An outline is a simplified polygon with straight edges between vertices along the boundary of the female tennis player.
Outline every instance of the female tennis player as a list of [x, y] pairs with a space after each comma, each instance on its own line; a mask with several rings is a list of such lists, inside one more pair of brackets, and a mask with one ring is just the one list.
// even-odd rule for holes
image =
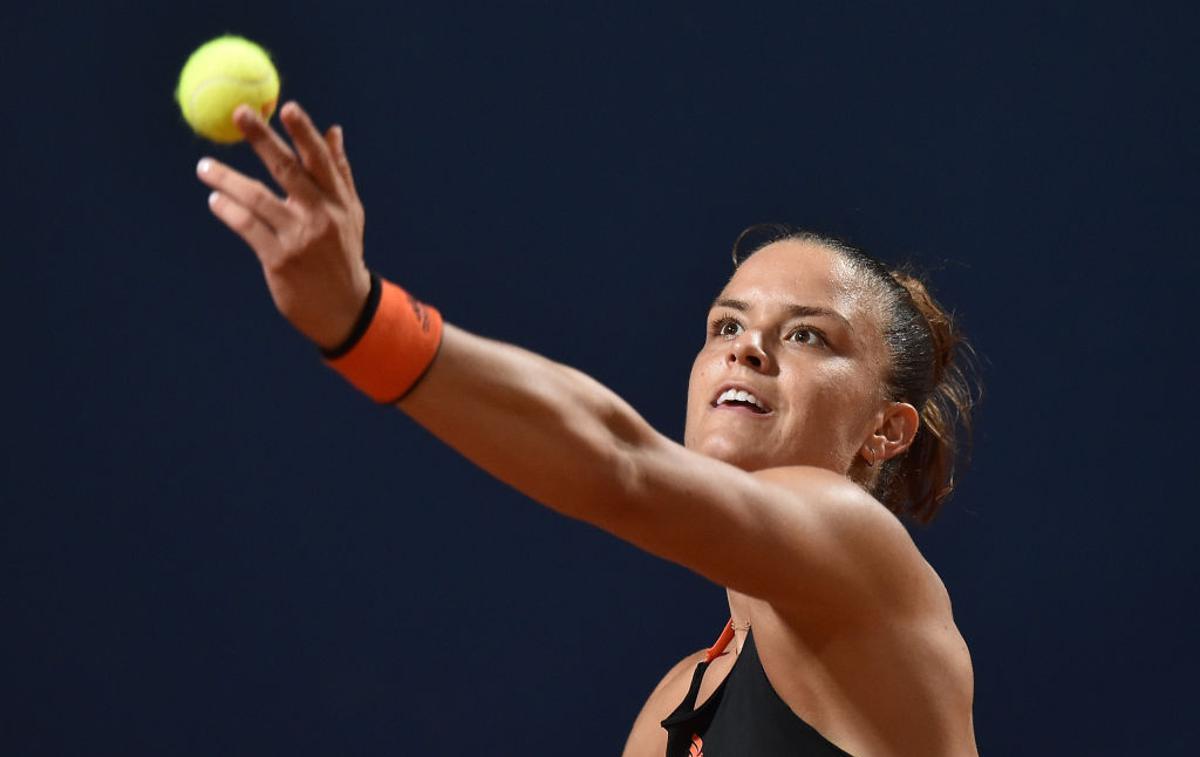
[[952, 325], [921, 284], [836, 241], [805, 232], [778, 233], [765, 244], [735, 246], [736, 270], [711, 307], [707, 337], [691, 369], [684, 445], [658, 434], [620, 398], [587, 376], [532, 353], [445, 325], [437, 310], [373, 275], [363, 263], [363, 215], [338, 126], [322, 135], [294, 101], [280, 110], [294, 149], [248, 107], [239, 108], [234, 119], [286, 197], [208, 157], [200, 161], [197, 174], [211, 189], [211, 212], [245, 240], [259, 257], [272, 298], [285, 319], [323, 350], [328, 364], [372, 398], [396, 406], [480, 467], [556, 512], [593, 524], [659, 557], [676, 562], [727, 588], [731, 620], [713, 648], [683, 657], [651, 694], [629, 734], [625, 756], [911, 755], [917, 757], [976, 754], [972, 717], [973, 669], [943, 584], [915, 547], [897, 516], [931, 519], [953, 485], [954, 428], [969, 425], [969, 402]]

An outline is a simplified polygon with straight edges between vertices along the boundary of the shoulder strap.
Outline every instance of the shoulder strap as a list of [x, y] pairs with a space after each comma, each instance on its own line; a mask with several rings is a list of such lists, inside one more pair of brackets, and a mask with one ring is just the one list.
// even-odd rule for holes
[[706, 651], [705, 659], [697, 664], [693, 676], [689, 689], [685, 698], [672, 714], [661, 722], [664, 727], [669, 727], [694, 717], [696, 701], [705, 671], [711, 662], [722, 654], [734, 636], [732, 628], [732, 621], [730, 620], [713, 646]]
[[726, 624], [719, 637], [712, 647], [707, 650], [705, 658], [705, 663], [710, 663], [715, 659], [723, 654], [725, 649], [734, 637], [734, 632], [732, 626], [732, 618]]

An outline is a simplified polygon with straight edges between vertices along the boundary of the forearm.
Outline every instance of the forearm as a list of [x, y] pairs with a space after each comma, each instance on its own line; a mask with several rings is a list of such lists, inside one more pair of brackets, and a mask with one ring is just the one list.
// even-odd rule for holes
[[398, 405], [400, 409], [484, 470], [549, 508], [599, 527], [644, 550], [687, 567], [722, 585], [786, 606], [799, 601], [829, 609], [851, 596], [864, 596], [861, 553], [847, 539], [832, 512], [836, 507], [860, 522], [866, 509], [898, 528], [892, 516], [875, 505], [842, 505], [838, 499], [816, 497], [815, 491], [862, 493], [860, 489], [835, 473], [816, 469], [781, 469], [756, 477], [722, 462], [690, 452], [660, 435], [616, 394], [582, 373], [515, 346], [489, 340], [446, 325], [440, 352], [419, 384]]
[[399, 405], [401, 410], [484, 470], [552, 509], [611, 530], [635, 485], [632, 480], [636, 451], [656, 439], [658, 435], [625, 401], [587, 375], [515, 346], [489, 340], [447, 325], [439, 355], [417, 387]]
[[[587, 376], [520, 349], [477, 337], [447, 326], [438, 352], [439, 317], [397, 291], [384, 320], [371, 319], [365, 333], [355, 334], [373, 285], [362, 256], [363, 213], [338, 128], [322, 136], [297, 104], [286, 103], [279, 116], [295, 143], [295, 151], [251, 108], [240, 106], [234, 120], [288, 198], [281, 199], [260, 183], [208, 157], [201, 161], [197, 174], [213, 191], [208, 200], [213, 213], [255, 251], [276, 307], [303, 335], [325, 348], [353, 338], [345, 353], [328, 355], [329, 364], [369, 396], [382, 402], [403, 395], [428, 364], [428, 372], [398, 407], [488, 472], [555, 510], [592, 523], [653, 554], [680, 563], [718, 583], [761, 598], [804, 607], [845, 603], [847, 597], [901, 595], [890, 588], [911, 583], [883, 556], [908, 537], [890, 514], [838, 472], [797, 466], [751, 473], [692, 451], [654, 432], [625, 402]], [[889, 577], [882, 592], [862, 588], [867, 574]], [[918, 555], [909, 564], [923, 566]]]
[[[477, 337], [447, 325], [438, 355], [419, 384], [398, 404], [401, 409], [479, 466], [533, 498], [561, 512], [616, 532], [615, 519], [632, 499], [650, 500], [645, 494], [627, 496], [639, 477], [632, 472], [641, 447], [662, 448], [664, 440], [616, 395], [580, 373], [520, 349]], [[331, 129], [324, 139], [299, 107], [290, 102], [281, 109], [281, 119], [295, 141], [297, 154], [250, 108], [240, 107], [234, 119], [274, 178], [288, 195], [284, 202], [260, 183], [208, 157], [197, 168], [199, 177], [214, 190], [209, 203], [214, 213], [249, 244], [259, 259], [272, 297], [281, 313], [307, 337], [322, 347], [334, 347], [352, 333], [373, 285], [362, 255], [363, 213], [338, 129]], [[419, 376], [421, 356], [402, 346], [400, 353], [389, 352], [397, 335], [420, 347], [436, 346], [436, 333], [416, 310], [407, 317], [393, 317], [363, 353], [361, 340], [329, 363], [357, 387], [379, 401], [402, 395], [410, 386], [404, 371], [386, 361], [412, 359]], [[382, 352], [385, 365], [375, 360]]]

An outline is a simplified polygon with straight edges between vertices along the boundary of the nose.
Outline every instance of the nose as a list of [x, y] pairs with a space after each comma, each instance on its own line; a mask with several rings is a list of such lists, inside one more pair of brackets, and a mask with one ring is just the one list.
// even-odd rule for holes
[[770, 357], [763, 348], [761, 332], [749, 331], [744, 333], [730, 345], [730, 351], [726, 360], [731, 364], [740, 364], [748, 367], [757, 372], [767, 372], [770, 368]]

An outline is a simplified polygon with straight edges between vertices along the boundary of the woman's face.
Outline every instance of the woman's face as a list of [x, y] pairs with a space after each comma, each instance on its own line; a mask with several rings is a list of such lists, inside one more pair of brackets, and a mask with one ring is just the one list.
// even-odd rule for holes
[[[791, 465], [813, 465], [845, 474], [879, 421], [879, 414], [886, 403], [881, 395], [885, 352], [875, 300], [839, 254], [813, 241], [783, 240], [762, 248], [743, 263], [712, 305], [705, 344], [696, 358], [690, 376], [685, 441], [688, 448], [749, 470]], [[749, 392], [760, 404], [756, 406], [730, 390]]]

